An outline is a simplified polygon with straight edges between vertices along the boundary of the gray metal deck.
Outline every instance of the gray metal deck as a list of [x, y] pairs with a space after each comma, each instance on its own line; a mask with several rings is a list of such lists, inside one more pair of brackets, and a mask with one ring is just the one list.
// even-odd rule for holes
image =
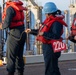
[[[61, 73], [61, 75], [76, 75], [76, 60], [72, 60], [70, 61], [59, 61], [59, 66]], [[44, 69], [44, 63], [37, 63], [39, 64], [35, 63], [37, 64], [26, 64], [25, 67], [24, 75], [44, 75], [44, 71], [45, 67]], [[5, 67], [7, 66], [2, 66], [4, 67], [0, 67], [0, 75], [7, 75], [7, 72]], [[17, 75], [17, 72], [14, 74]]]

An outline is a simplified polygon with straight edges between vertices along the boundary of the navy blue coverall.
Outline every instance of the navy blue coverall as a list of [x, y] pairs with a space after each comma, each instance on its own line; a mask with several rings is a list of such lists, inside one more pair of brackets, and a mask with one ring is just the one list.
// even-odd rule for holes
[[[61, 53], [61, 52], [54, 53], [52, 47], [52, 45], [50, 44], [44, 44], [43, 42], [42, 47], [43, 53], [45, 65], [45, 75], [61, 75], [59, 70], [58, 63], [58, 58], [60, 57]], [[61, 32], [63, 28], [63, 24], [62, 26], [59, 22], [54, 22], [52, 25], [52, 26], [48, 32], [44, 32], [43, 36], [47, 39], [49, 40], [50, 39], [59, 39], [61, 35]], [[30, 33], [30, 34], [37, 35], [38, 34], [38, 30], [36, 30], [32, 29]]]
[[[7, 50], [5, 51], [7, 51], [6, 55], [7, 59], [7, 71], [12, 73], [16, 72], [15, 71], [16, 68], [19, 72], [23, 72], [24, 71], [24, 67], [23, 54], [24, 46], [26, 38], [26, 33], [24, 33], [22, 34], [22, 32], [23, 32], [25, 28], [23, 24], [23, 26], [19, 26], [12, 28], [10, 28], [10, 25], [12, 21], [12, 19], [16, 14], [13, 8], [11, 6], [7, 8], [6, 15], [2, 28], [5, 29], [5, 28], [9, 28], [10, 32], [9, 36], [8, 34], [7, 43]], [[22, 36], [20, 40], [20, 38], [21, 34], [23, 35]]]

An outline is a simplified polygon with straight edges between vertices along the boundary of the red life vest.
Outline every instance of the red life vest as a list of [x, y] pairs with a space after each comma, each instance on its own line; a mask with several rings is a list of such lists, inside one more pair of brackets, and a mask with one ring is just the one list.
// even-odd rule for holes
[[71, 28], [71, 35], [76, 35], [76, 17], [73, 21]]
[[9, 6], [9, 2], [6, 2], [6, 6], [3, 11], [2, 16], [2, 21], [3, 23], [6, 16], [6, 10], [8, 7]]
[[7, 8], [11, 6], [15, 11], [16, 13], [17, 14], [13, 17], [10, 27], [11, 28], [19, 26], [22, 26], [24, 23], [24, 15], [23, 10], [25, 10], [27, 9], [22, 6], [24, 4], [20, 1], [18, 2], [7, 2], [6, 4], [6, 8], [5, 8], [3, 13], [2, 20], [4, 20], [6, 16], [6, 12]]
[[[53, 48], [54, 52], [58, 52], [62, 50], [66, 50], [67, 46], [66, 48], [66, 44], [63, 43], [61, 38], [58, 40], [52, 40], [54, 39], [50, 40], [47, 40], [45, 37], [41, 36], [37, 36], [37, 40], [43, 42], [41, 43], [51, 44]], [[43, 24], [40, 28], [39, 32], [48, 32], [49, 31], [51, 26], [52, 26], [53, 23], [57, 21], [61, 23], [62, 25], [67, 26], [67, 24], [63, 21], [63, 17], [56, 17], [50, 16], [50, 17], [46, 19], [43, 23]], [[63, 34], [63, 30], [62, 29], [61, 36]]]
[[[62, 18], [60, 17], [56, 17], [50, 16], [50, 17], [46, 19], [43, 23], [43, 24], [40, 28], [39, 32], [48, 32], [53, 23], [56, 21], [60, 22], [62, 25], [67, 26], [67, 25], [63, 20], [62, 21], [63, 17]], [[41, 43], [45, 43], [50, 44], [51, 42], [51, 40], [48, 40], [46, 39], [42, 36], [37, 36], [37, 40], [43, 42]], [[62, 29], [61, 36], [63, 34], [63, 30]]]

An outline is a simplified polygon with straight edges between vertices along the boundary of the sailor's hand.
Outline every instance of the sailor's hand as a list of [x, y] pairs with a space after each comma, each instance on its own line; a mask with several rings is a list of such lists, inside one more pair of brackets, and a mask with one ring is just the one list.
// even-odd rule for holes
[[76, 34], [74, 37], [74, 40], [76, 40]]
[[30, 33], [31, 31], [31, 29], [26, 29], [25, 31], [26, 33]]
[[38, 35], [43, 35], [45, 33], [43, 32], [39, 32]]
[[2, 29], [2, 23], [0, 23], [0, 29]]

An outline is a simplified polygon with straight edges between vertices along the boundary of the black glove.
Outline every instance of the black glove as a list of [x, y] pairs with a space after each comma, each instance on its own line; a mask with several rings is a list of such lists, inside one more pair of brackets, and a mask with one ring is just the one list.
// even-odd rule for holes
[[74, 40], [74, 36], [69, 36], [68, 38], [71, 42], [76, 43], [76, 40]]

